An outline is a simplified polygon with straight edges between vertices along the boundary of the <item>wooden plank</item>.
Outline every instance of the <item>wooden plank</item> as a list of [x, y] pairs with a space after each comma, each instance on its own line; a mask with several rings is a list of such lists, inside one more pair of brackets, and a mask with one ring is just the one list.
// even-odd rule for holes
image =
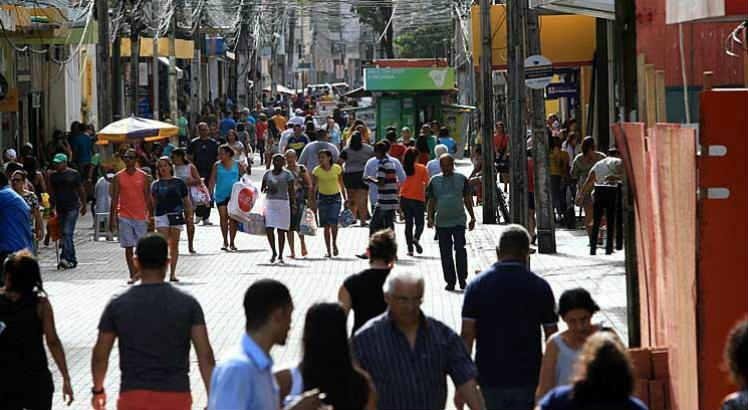
[[654, 65], [650, 64], [645, 64], [645, 82], [646, 112], [646, 123], [648, 128], [653, 127], [657, 121], [656, 92], [656, 78]]
[[642, 122], [646, 122], [646, 91], [645, 68], [645, 54], [638, 54], [637, 59], [637, 94], [638, 106], [637, 110], [638, 114], [638, 121]]
[[656, 114], [657, 122], [667, 122], [666, 102], [665, 87], [665, 74], [664, 70], [656, 70], [655, 75], [655, 80], [656, 88], [655, 92], [656, 94]]

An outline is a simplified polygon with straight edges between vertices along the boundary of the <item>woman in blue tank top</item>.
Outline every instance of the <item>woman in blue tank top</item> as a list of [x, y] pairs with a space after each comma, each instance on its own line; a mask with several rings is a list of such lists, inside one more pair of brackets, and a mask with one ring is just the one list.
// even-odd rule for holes
[[231, 196], [233, 184], [239, 180], [246, 170], [244, 165], [234, 160], [234, 150], [228, 145], [219, 146], [218, 155], [219, 160], [214, 164], [208, 188], [210, 192], [213, 192], [215, 202], [219, 212], [221, 232], [223, 239], [223, 245], [221, 249], [225, 251], [233, 251], [237, 250], [234, 243], [237, 231], [237, 222], [230, 218], [229, 219], [227, 206]]

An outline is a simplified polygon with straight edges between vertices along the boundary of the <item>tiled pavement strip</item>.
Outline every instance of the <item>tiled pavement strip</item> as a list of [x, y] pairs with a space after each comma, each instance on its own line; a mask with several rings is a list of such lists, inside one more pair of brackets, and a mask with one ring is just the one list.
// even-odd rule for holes
[[[213, 349], [218, 360], [237, 345], [244, 325], [242, 298], [247, 287], [255, 280], [268, 277], [280, 280], [290, 288], [295, 305], [292, 328], [286, 346], [275, 348], [272, 353], [276, 366], [292, 365], [300, 358], [304, 313], [310, 305], [319, 301], [334, 301], [339, 287], [346, 276], [366, 268], [367, 263], [353, 256], [366, 248], [368, 229], [356, 227], [341, 229], [338, 237], [342, 256], [332, 259], [324, 259], [324, 242], [320, 235], [308, 239], [310, 255], [306, 259], [288, 260], [285, 266], [270, 265], [268, 247], [265, 237], [239, 234], [236, 242], [240, 252], [226, 253], [219, 250], [221, 242], [219, 226], [197, 227], [196, 242], [197, 255], [186, 255], [186, 240], [183, 233], [178, 271], [182, 281], [178, 286], [195, 295], [203, 307]], [[112, 295], [125, 290], [127, 277], [123, 251], [116, 242], [91, 241], [91, 219], [88, 215], [79, 221], [77, 239], [78, 269], [56, 272], [53, 248], [43, 248], [41, 255], [44, 281], [55, 311], [57, 329], [65, 348], [76, 400], [71, 407], [63, 406], [59, 373], [49, 357], [56, 385], [54, 408], [89, 409], [90, 405], [91, 374], [90, 369], [91, 352], [96, 338], [98, 320], [105, 305]], [[614, 327], [626, 341], [626, 305], [623, 254], [589, 256], [582, 231], [558, 230], [557, 235], [558, 251], [556, 255], [532, 255], [533, 270], [550, 281], [557, 299], [564, 289], [581, 286], [590, 291], [602, 308], [595, 319]], [[433, 239], [433, 231], [428, 229], [423, 234], [424, 255], [405, 256], [404, 243], [400, 244], [398, 267], [420, 271], [427, 280], [423, 308], [424, 312], [446, 323], [459, 332], [462, 293], [444, 291], [437, 243]], [[495, 246], [502, 227], [479, 224], [467, 236], [470, 277], [495, 261]], [[118, 356], [116, 346], [110, 359], [106, 383], [110, 409], [115, 408], [119, 381]], [[193, 349], [191, 360], [191, 382], [195, 409], [202, 409], [207, 401]], [[264, 170], [255, 166], [252, 179], [258, 182]], [[469, 162], [458, 163], [460, 172], [469, 172]], [[404, 238], [402, 223], [396, 225], [398, 238]], [[217, 225], [217, 214], [214, 209], [212, 219]], [[480, 222], [480, 208], [475, 209]]]

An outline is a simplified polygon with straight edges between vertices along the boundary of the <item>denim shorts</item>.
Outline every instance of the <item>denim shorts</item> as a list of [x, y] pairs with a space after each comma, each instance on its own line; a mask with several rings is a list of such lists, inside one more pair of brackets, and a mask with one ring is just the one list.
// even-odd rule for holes
[[120, 245], [123, 248], [136, 247], [139, 239], [147, 234], [148, 228], [148, 222], [143, 220], [138, 220], [127, 218], [119, 217], [118, 220], [119, 233], [118, 234]]
[[317, 199], [317, 205], [319, 217], [319, 226], [325, 226], [338, 225], [338, 217], [341, 210], [342, 202], [340, 194], [328, 195], [318, 194]]

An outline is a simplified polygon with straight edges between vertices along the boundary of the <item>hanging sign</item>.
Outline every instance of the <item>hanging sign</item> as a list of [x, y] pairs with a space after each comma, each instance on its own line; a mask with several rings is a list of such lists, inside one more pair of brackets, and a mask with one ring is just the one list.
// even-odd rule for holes
[[550, 84], [553, 76], [553, 73], [551, 61], [541, 55], [532, 55], [525, 60], [524, 65], [526, 86], [532, 89], [543, 89]]

